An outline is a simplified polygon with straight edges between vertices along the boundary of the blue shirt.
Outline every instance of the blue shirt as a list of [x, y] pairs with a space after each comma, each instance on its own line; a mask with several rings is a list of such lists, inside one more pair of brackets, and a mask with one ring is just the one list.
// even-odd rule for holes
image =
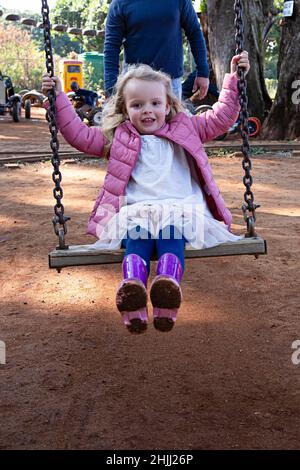
[[182, 28], [185, 33], [190, 44], [191, 50], [196, 64], [197, 76], [206, 77], [210, 76], [207, 61], [205, 43], [198, 19], [191, 0], [113, 0], [110, 6], [106, 23], [104, 49], [104, 74], [105, 90], [110, 93], [116, 82], [119, 70], [119, 59], [120, 49], [123, 43], [125, 62], [129, 64], [144, 63], [167, 73], [173, 78], [177, 78], [183, 76], [183, 51]]

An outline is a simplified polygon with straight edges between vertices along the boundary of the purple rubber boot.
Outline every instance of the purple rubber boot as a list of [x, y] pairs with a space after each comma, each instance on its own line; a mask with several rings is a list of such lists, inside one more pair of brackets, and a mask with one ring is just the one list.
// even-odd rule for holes
[[116, 304], [119, 311], [121, 312], [123, 321], [126, 326], [131, 333], [143, 333], [147, 328], [148, 319], [147, 306], [147, 293], [146, 289], [148, 273], [145, 261], [139, 256], [135, 254], [128, 254], [124, 259], [122, 264], [124, 280], [121, 283], [116, 295]]
[[179, 282], [180, 283], [183, 273], [182, 267], [180, 261], [176, 255], [170, 253], [166, 253], [160, 257], [157, 267], [157, 274], [152, 283], [150, 291], [150, 296], [153, 307], [154, 325], [156, 329], [166, 332], [172, 329], [176, 320], [177, 313], [182, 300], [182, 294]]

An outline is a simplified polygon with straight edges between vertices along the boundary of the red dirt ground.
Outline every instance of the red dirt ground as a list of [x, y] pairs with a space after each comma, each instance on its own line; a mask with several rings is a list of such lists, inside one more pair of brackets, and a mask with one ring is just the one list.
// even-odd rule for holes
[[[299, 159], [275, 154], [254, 157], [255, 197], [259, 204], [257, 230], [268, 242], [268, 256], [188, 260], [183, 283], [184, 300], [175, 329], [168, 334], [158, 333], [151, 324], [146, 335], [132, 336], [124, 329], [114, 303], [115, 292], [120, 280], [120, 265], [113, 265], [64, 269], [59, 273], [48, 269], [47, 254], [57, 243], [51, 224], [53, 200], [50, 163], [25, 164], [15, 169], [0, 167], [1, 193], [1, 298], [0, 339], [6, 343], [6, 364], [1, 364], [1, 399], [0, 449], [9, 449], [298, 449], [300, 436], [300, 366], [292, 363], [292, 343], [300, 337], [299, 316], [300, 220]], [[70, 216], [68, 243], [91, 243], [92, 239], [84, 235], [86, 222], [105, 172], [105, 167], [97, 162], [62, 164], [66, 214]], [[48, 149], [48, 128], [35, 109], [35, 120], [14, 124], [6, 117], [0, 123], [0, 143], [3, 150]], [[214, 172], [226, 200], [233, 213], [236, 233], [244, 230], [240, 208], [243, 194], [241, 165], [238, 158], [211, 158]]]

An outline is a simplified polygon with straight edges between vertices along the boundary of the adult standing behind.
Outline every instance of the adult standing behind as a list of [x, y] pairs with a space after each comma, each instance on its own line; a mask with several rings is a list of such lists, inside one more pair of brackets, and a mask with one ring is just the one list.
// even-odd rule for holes
[[107, 97], [111, 94], [119, 73], [119, 57], [122, 43], [124, 47], [124, 64], [135, 64], [142, 63], [147, 64], [158, 70], [162, 70], [171, 76], [174, 94], [181, 100], [181, 84], [183, 72], [183, 51], [182, 28], [187, 36], [196, 65], [197, 75], [194, 82], [193, 92], [200, 89], [200, 98], [202, 99], [206, 96], [209, 84], [209, 70], [207, 62], [205, 42], [198, 19], [191, 0], [113, 0], [109, 8], [105, 30], [104, 59], [105, 73], [104, 71], [105, 92]]

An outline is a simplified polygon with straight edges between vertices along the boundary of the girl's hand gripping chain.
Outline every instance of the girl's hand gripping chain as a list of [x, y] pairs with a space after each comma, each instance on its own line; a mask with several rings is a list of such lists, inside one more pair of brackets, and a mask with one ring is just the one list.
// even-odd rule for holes
[[62, 86], [60, 78], [56, 76], [52, 77], [47, 73], [43, 75], [42, 80], [42, 92], [46, 97], [47, 95], [47, 94], [51, 89], [55, 88], [56, 95], [58, 96], [59, 94], [62, 90]]
[[237, 67], [239, 66], [243, 68], [246, 76], [250, 69], [250, 66], [248, 54], [248, 52], [247, 51], [243, 51], [242, 53], [233, 57], [231, 61], [231, 72], [232, 74], [236, 72], [237, 72]]

